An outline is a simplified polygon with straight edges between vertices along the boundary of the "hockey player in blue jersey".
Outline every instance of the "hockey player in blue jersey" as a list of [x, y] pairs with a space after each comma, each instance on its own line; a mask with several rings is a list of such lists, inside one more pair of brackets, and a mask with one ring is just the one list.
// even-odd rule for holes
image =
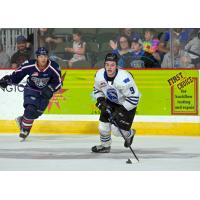
[[[104, 68], [98, 70], [95, 77], [95, 81], [93, 94], [97, 101], [96, 105], [100, 110], [101, 112], [99, 120], [100, 145], [93, 146], [91, 150], [96, 153], [109, 153], [111, 148], [111, 133], [117, 136], [124, 136], [125, 140], [124, 147], [130, 147], [132, 143], [135, 134], [135, 130], [131, 128], [132, 124], [136, 111], [140, 96], [140, 94], [135, 82], [132, 76], [128, 71], [124, 70], [118, 68], [118, 58], [116, 54], [112, 53], [108, 53], [105, 58]], [[115, 123], [110, 120], [111, 115]]]
[[19, 136], [24, 139], [28, 136], [32, 127], [34, 120], [41, 116], [45, 110], [53, 94], [61, 88], [62, 81], [61, 80], [61, 74], [59, 66], [56, 62], [50, 60], [48, 56], [48, 51], [43, 47], [39, 47], [36, 52], [36, 59], [32, 60], [26, 61], [10, 75], [7, 75], [0, 79], [0, 86], [3, 90], [9, 85], [15, 85], [20, 83], [24, 77], [28, 75], [27, 83], [24, 89], [24, 112], [23, 116], [19, 116], [16, 121], [20, 129], [20, 133]]

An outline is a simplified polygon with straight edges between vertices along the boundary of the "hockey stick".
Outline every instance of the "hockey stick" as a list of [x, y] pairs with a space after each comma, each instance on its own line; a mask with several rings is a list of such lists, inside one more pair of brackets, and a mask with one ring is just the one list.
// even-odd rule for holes
[[[109, 121], [110, 119], [110, 122], [114, 124], [118, 129], [121, 135], [126, 142], [126, 138], [121, 130], [115, 120], [114, 120], [111, 112], [110, 109], [106, 109], [106, 111], [109, 115], [110, 117]], [[139, 160], [132, 148], [133, 147], [129, 146], [130, 149], [137, 161], [139, 162]]]

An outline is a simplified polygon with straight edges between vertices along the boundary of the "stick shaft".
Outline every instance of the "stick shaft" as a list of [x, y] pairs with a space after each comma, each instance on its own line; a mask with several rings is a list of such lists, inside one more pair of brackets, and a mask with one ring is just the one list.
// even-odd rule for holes
[[[121, 130], [115, 120], [113, 120], [112, 114], [110, 110], [111, 109], [106, 109], [107, 112], [110, 116], [110, 122], [114, 124], [118, 129], [121, 135], [126, 142], [126, 138]], [[139, 160], [132, 148], [130, 145], [129, 148], [138, 162], [139, 162]]]
[[[117, 127], [120, 133], [126, 142], [126, 138], [121, 130], [117, 124], [114, 120], [112, 120], [113, 124]], [[129, 148], [138, 162], [139, 162], [139, 160], [132, 148], [130, 145]]]

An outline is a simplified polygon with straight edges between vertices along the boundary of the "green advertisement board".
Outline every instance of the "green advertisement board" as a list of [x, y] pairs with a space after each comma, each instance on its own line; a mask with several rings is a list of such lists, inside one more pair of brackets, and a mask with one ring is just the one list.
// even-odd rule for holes
[[[199, 70], [127, 70], [132, 73], [141, 94], [141, 99], [137, 111], [137, 115], [183, 115], [187, 114], [192, 115], [199, 115], [198, 91], [199, 85]], [[46, 111], [46, 114], [98, 114], [99, 112], [95, 105], [95, 101], [93, 98], [92, 93], [94, 81], [94, 76], [97, 70], [88, 70], [62, 70], [63, 87], [51, 100]]]

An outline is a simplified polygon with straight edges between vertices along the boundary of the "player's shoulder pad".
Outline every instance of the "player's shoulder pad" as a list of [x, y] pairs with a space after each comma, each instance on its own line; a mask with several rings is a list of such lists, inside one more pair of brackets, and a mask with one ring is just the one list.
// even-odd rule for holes
[[32, 60], [27, 60], [22, 63], [21, 66], [22, 67], [30, 65], [34, 65], [36, 61], [35, 59], [30, 59]]
[[134, 77], [132, 73], [128, 71], [127, 71], [131, 76], [133, 80], [134, 78]]
[[98, 78], [103, 77], [105, 70], [106, 69], [102, 68], [100, 69], [96, 72], [95, 77]]
[[124, 70], [119, 70], [118, 73], [118, 80], [123, 84], [127, 84], [132, 82], [133, 78], [132, 76], [128, 71]]
[[50, 60], [51, 64], [52, 67], [60, 71], [60, 67], [58, 63], [52, 60]]

